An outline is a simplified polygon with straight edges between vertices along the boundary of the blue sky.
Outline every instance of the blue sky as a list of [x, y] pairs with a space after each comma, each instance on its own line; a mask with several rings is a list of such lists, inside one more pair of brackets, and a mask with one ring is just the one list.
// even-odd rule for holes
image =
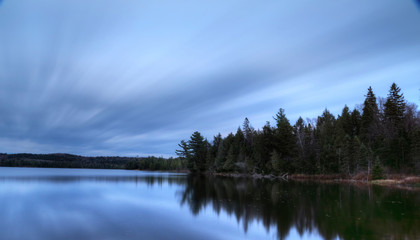
[[190, 1], [88, 0], [59, 1], [53, 0], [0, 0], [0, 152], [27, 152], [42, 153], [65, 152], [84, 155], [173, 156], [179, 140], [188, 138], [196, 129], [210, 139], [219, 132], [224, 135], [237, 129], [247, 116], [255, 128], [261, 128], [280, 108], [284, 108], [292, 124], [299, 116], [311, 118], [319, 116], [326, 107], [338, 115], [345, 104], [352, 108], [363, 102], [366, 89], [371, 85], [377, 95], [385, 97], [392, 82], [396, 82], [402, 89], [407, 100], [420, 104], [420, 12], [415, 0], [326, 0], [314, 2], [309, 0], [259, 1], [235, 0]]

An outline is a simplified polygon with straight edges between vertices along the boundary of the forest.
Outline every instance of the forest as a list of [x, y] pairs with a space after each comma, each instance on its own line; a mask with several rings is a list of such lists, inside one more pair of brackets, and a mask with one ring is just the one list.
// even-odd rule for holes
[[273, 175], [290, 174], [341, 174], [351, 176], [361, 173], [367, 174], [373, 178], [381, 178], [384, 173], [420, 173], [420, 115], [415, 104], [406, 101], [400, 87], [393, 83], [386, 98], [376, 97], [371, 87], [368, 88], [363, 104], [354, 109], [344, 106], [341, 113], [336, 117], [327, 109], [315, 119], [309, 119], [305, 120], [301, 117], [292, 125], [286, 116], [285, 110], [281, 108], [274, 117], [273, 126], [269, 121], [260, 129], [253, 129], [247, 117], [235, 133], [231, 133], [224, 137], [219, 133], [210, 141], [206, 139], [197, 131], [193, 133], [189, 140], [182, 140], [176, 153], [181, 159], [185, 160], [189, 170], [194, 173], [236, 173]]
[[17, 167], [91, 168], [135, 169], [144, 170], [177, 171], [188, 170], [192, 173], [231, 173], [256, 174], [280, 176], [284, 174], [338, 174], [353, 176], [361, 173], [370, 176], [374, 179], [383, 177], [384, 173], [396, 173], [415, 174], [420, 172], [420, 114], [415, 104], [407, 102], [399, 87], [393, 83], [386, 98], [376, 97], [371, 87], [368, 88], [363, 104], [351, 110], [348, 106], [344, 106], [341, 113], [336, 117], [326, 108], [320, 117], [305, 120], [301, 117], [292, 125], [286, 116], [285, 110], [280, 108], [274, 117], [273, 126], [269, 121], [260, 129], [253, 129], [247, 117], [235, 133], [231, 133], [224, 137], [219, 133], [209, 142], [198, 130], [192, 134], [189, 140], [182, 140], [176, 153], [179, 158], [147, 157], [89, 157], [67, 154], [0, 154], [0, 166]]
[[7, 167], [30, 167], [53, 168], [74, 168], [109, 169], [131, 169], [154, 170], [180, 170], [186, 168], [184, 161], [178, 158], [175, 159], [171, 158], [167, 159], [160, 157], [116, 157], [118, 156], [110, 157], [90, 157], [59, 153], [55, 154], [31, 154], [25, 153], [23, 154], [0, 154], [0, 166]]

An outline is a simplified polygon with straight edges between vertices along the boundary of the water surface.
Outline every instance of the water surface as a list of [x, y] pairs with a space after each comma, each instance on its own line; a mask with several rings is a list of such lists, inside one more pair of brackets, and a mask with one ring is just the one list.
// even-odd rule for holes
[[93, 240], [102, 239], [292, 239], [420, 239], [420, 193], [416, 191], [401, 190], [378, 187], [360, 187], [349, 185], [284, 182], [222, 178], [191, 177], [179, 174], [116, 170], [9, 168], [0, 168], [0, 239], [32, 239], [36, 240], [63, 239]]

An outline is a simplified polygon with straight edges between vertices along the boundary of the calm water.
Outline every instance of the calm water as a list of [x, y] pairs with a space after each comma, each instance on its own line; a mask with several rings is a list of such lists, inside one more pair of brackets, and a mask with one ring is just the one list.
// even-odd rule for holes
[[379, 187], [368, 188], [345, 185], [329, 185], [222, 178], [195, 178], [180, 174], [171, 174], [116, 170], [39, 169], [21, 168], [0, 168], [0, 239], [14, 240], [19, 239], [29, 240], [70, 239], [86, 240], [129, 239], [420, 239], [420, 192], [416, 191], [396, 190]]

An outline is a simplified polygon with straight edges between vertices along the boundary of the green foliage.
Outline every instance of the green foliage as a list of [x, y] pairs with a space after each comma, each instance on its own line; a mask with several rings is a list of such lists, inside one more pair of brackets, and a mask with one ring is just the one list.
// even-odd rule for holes
[[182, 140], [180, 144], [179, 143], [180, 150], [176, 150], [176, 154], [182, 159], [185, 159], [187, 163], [187, 167], [191, 172], [196, 173], [204, 172], [210, 166], [206, 165], [206, 160], [210, 161], [211, 155], [208, 155], [208, 143], [200, 133], [197, 131], [192, 134], [192, 136], [188, 142]]
[[110, 169], [124, 169], [126, 164], [132, 160], [141, 158], [119, 157], [87, 157], [69, 154], [63, 154], [59, 153], [53, 154], [31, 154], [25, 153], [23, 154], [0, 154], [0, 166], [7, 167], [30, 167], [53, 168], [87, 168]]
[[168, 159], [160, 157], [87, 157], [68, 154], [0, 154], [0, 160], [1, 166], [18, 167], [31, 167], [54, 168], [85, 168], [108, 169], [129, 169], [152, 170], [174, 170], [179, 171], [187, 169], [185, 162], [180, 158], [170, 158]]
[[[309, 120], [305, 121], [300, 117], [292, 127], [286, 116], [284, 109], [280, 108], [278, 112], [274, 117], [275, 127], [271, 126], [268, 121], [262, 129], [253, 129], [248, 118], [245, 118], [242, 128], [238, 128], [235, 134], [231, 133], [223, 139], [220, 134], [215, 137], [212, 143], [208, 143], [198, 132], [194, 133], [188, 142], [182, 141], [179, 145], [181, 149], [176, 152], [182, 159], [186, 159], [190, 170], [200, 172], [206, 171], [215, 172], [242, 172], [267, 174], [294, 173], [324, 174], [337, 173], [352, 175], [362, 172], [372, 172], [385, 167], [391, 171], [420, 172], [420, 115], [415, 105], [406, 103], [399, 87], [393, 84], [387, 99], [385, 103], [378, 106], [376, 97], [370, 86], [363, 105], [362, 113], [357, 109], [350, 110], [346, 105], [337, 119], [327, 108], [316, 120]], [[377, 156], [382, 158], [384, 166], [375, 164], [371, 170], [373, 161]]]
[[401, 90], [394, 82], [391, 87], [385, 104], [384, 105], [384, 113], [385, 117], [395, 125], [397, 125], [401, 123], [404, 117], [405, 108], [406, 104], [403, 94], [399, 94]]
[[234, 169], [235, 165], [235, 159], [234, 148], [235, 147], [231, 146], [228, 152], [226, 159], [226, 161], [223, 166], [223, 170], [227, 172], [232, 172]]
[[271, 156], [270, 160], [273, 173], [277, 174], [281, 173], [284, 167], [284, 162], [281, 157], [281, 153], [280, 155], [276, 150], [273, 150], [272, 154], [271, 152]]
[[372, 180], [374, 180], [383, 179], [384, 177], [384, 170], [379, 160], [379, 158], [377, 158], [374, 165], [372, 169]]
[[370, 144], [377, 133], [376, 128], [375, 128], [379, 120], [379, 113], [376, 96], [375, 95], [371, 87], [369, 87], [368, 90], [363, 106], [363, 113], [361, 117], [361, 131], [362, 139], [368, 141]]
[[125, 169], [132, 170], [136, 169], [137, 170], [148, 170], [153, 171], [157, 170], [162, 171], [182, 171], [187, 169], [185, 160], [180, 158], [171, 158], [167, 159], [160, 157], [156, 157], [150, 156], [150, 157], [133, 160], [129, 161], [125, 166]]
[[253, 157], [247, 157], [249, 156], [245, 157], [245, 168], [247, 169], [245, 169], [247, 173], [254, 173], [255, 167], [254, 165], [255, 161]]
[[[384, 167], [390, 172], [420, 173], [420, 114], [415, 104], [411, 104], [406, 102], [400, 88], [394, 82], [385, 101], [379, 98], [379, 104], [370, 86], [363, 105], [363, 112], [356, 109], [351, 110], [346, 105], [337, 119], [327, 108], [316, 120], [309, 120], [305, 121], [300, 117], [292, 127], [286, 116], [284, 109], [280, 108], [278, 112], [274, 117], [275, 123], [274, 127], [268, 122], [260, 129], [255, 130], [251, 125], [249, 119], [245, 118], [242, 128], [238, 128], [235, 134], [231, 133], [223, 138], [220, 133], [214, 137], [210, 143], [197, 131], [192, 134], [189, 140], [182, 140], [176, 153], [179, 157], [166, 159], [153, 157], [141, 158], [113, 157], [87, 157], [65, 154], [0, 154], [0, 166], [42, 167], [89, 168], [105, 168], [155, 170], [183, 170], [188, 169], [193, 173], [216, 172], [232, 172], [272, 174], [289, 173], [326, 173], [339, 173], [351, 175], [363, 172], [371, 172], [375, 178], [382, 177]], [[382, 159], [382, 164], [377, 160], [372, 168], [373, 159], [378, 158]]]

